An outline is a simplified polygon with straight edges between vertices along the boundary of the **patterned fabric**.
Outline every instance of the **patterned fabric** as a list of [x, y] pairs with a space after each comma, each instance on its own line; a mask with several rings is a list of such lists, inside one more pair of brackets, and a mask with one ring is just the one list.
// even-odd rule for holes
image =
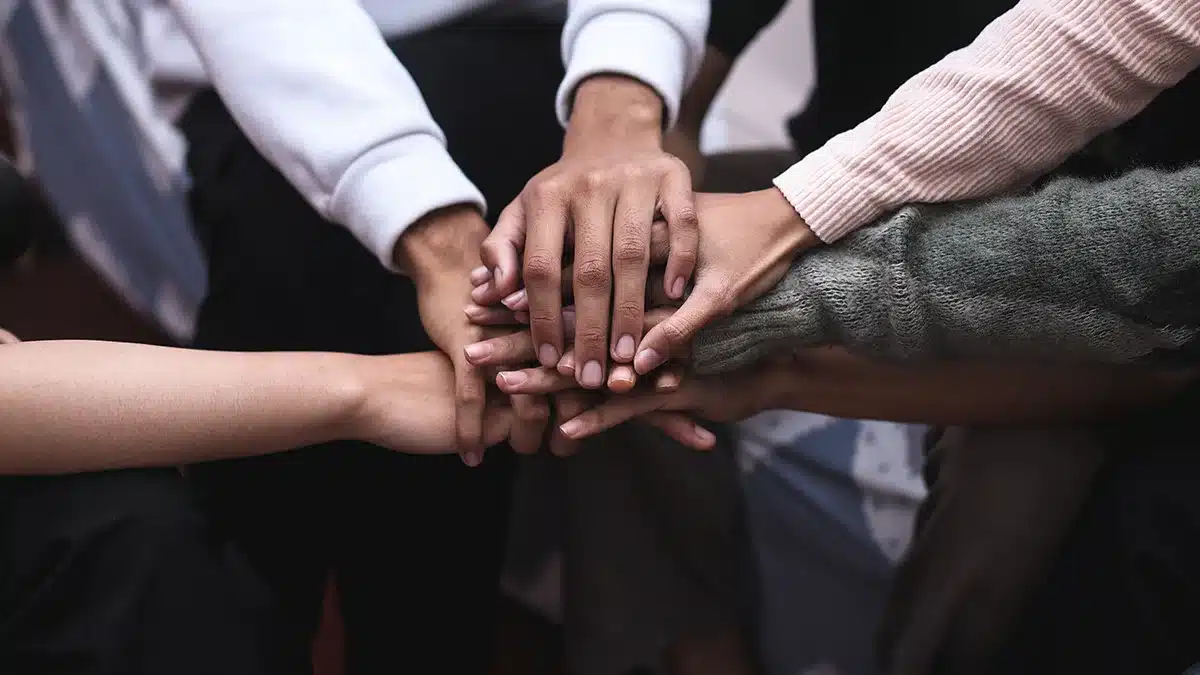
[[185, 201], [184, 144], [167, 117], [156, 107], [140, 53], [136, 15], [138, 0], [0, 0], [0, 54], [5, 88], [13, 106], [11, 117], [17, 132], [22, 170], [35, 174], [79, 251], [134, 308], [152, 317], [175, 338], [186, 341], [192, 334], [195, 313], [205, 291], [205, 272], [202, 257], [190, 230]]
[[884, 422], [847, 420], [806, 413], [775, 411], [758, 415], [742, 424], [739, 452], [748, 525], [754, 548], [759, 582], [759, 644], [767, 672], [773, 675], [870, 675], [874, 673], [873, 638], [886, 601], [894, 567], [909, 544], [918, 507], [926, 494], [920, 471], [925, 427]]

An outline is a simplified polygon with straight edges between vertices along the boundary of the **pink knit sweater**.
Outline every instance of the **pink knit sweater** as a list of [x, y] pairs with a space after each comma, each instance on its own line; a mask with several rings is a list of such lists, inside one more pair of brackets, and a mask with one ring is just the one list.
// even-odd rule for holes
[[1200, 64], [1200, 0], [1025, 0], [990, 24], [970, 46], [953, 53], [898, 88], [880, 112], [853, 129], [834, 138], [775, 179], [775, 183], [818, 236], [829, 243], [907, 203], [928, 203], [983, 197], [1017, 186], [1054, 168], [1096, 136], [1135, 116], [1160, 92], [1175, 85]]

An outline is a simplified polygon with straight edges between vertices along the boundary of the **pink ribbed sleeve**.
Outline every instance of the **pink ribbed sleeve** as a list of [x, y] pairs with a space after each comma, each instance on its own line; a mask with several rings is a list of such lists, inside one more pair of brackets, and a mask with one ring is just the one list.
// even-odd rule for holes
[[950, 55], [901, 86], [878, 113], [852, 130], [839, 135], [776, 178], [774, 182], [822, 241], [831, 242], [905, 203], [938, 202], [988, 196], [1022, 183], [1052, 169], [1099, 134], [1137, 115], [1160, 91], [1172, 87], [1200, 64], [1200, 0], [1025, 0], [989, 25], [972, 44]]

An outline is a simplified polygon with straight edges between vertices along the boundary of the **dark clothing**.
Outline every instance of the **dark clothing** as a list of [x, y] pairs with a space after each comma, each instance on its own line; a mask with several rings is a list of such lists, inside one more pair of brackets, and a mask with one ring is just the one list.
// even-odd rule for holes
[[303, 662], [280, 660], [281, 626], [271, 594], [233, 547], [209, 528], [182, 476], [170, 468], [45, 477], [0, 477], [0, 672], [8, 675], [287, 675], [302, 671]]
[[[512, 465], [510, 452], [492, 451], [481, 468], [469, 469], [455, 456], [409, 456], [352, 443], [334, 443], [275, 456], [199, 466], [192, 473], [209, 509], [245, 547], [256, 567], [284, 593], [299, 640], [292, 651], [305, 651], [318, 622], [324, 584], [332, 571], [340, 585], [350, 673], [398, 673], [437, 664], [437, 671], [465, 675], [487, 672], [491, 661], [495, 603], [505, 539]], [[192, 104], [181, 124], [190, 144], [189, 166], [194, 180], [192, 203], [195, 225], [209, 262], [210, 289], [199, 316], [196, 346], [207, 349], [337, 351], [370, 354], [415, 352], [434, 348], [421, 328], [412, 281], [389, 272], [346, 230], [323, 220], [252, 147], [213, 93], [205, 93]], [[559, 158], [563, 131], [554, 116], [554, 95], [562, 75], [558, 25], [500, 25], [446, 26], [394, 41], [391, 47], [418, 84], [432, 113], [447, 136], [451, 156], [487, 197], [493, 218], [519, 192], [528, 178]]]
[[1104, 675], [1178, 675], [1200, 661], [1200, 499], [1196, 498], [1200, 477], [1195, 422], [1200, 406], [1200, 388], [1195, 388], [1172, 405], [1107, 430], [1104, 446], [1112, 450], [1074, 529], [1066, 539], [1060, 557], [1029, 604], [997, 672], [1042, 675], [1077, 672]]

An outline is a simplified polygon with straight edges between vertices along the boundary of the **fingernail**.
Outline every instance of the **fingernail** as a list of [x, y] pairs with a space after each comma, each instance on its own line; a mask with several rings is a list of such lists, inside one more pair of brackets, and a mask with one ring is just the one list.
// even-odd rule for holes
[[559, 359], [558, 351], [552, 344], [542, 344], [538, 352], [540, 364], [546, 367], [554, 367]]
[[504, 385], [510, 387], [518, 387], [524, 384], [528, 381], [528, 376], [523, 373], [515, 371], [507, 371], [499, 373], [499, 377], [503, 380]]
[[558, 364], [557, 369], [560, 374], [567, 375], [572, 375], [575, 371], [575, 361], [573, 353], [569, 353], [564, 355]]
[[627, 334], [621, 336], [617, 342], [615, 349], [615, 357], [624, 361], [627, 361], [633, 358], [636, 346], [632, 335]]
[[491, 277], [490, 273], [486, 266], [481, 266], [472, 270], [470, 274], [470, 279], [473, 284], [478, 285], [488, 281]]
[[657, 386], [658, 391], [669, 392], [678, 389], [680, 382], [679, 377], [673, 373], [664, 374], [658, 381]]
[[694, 432], [698, 440], [704, 443], [714, 443], [716, 439], [714, 434], [704, 428], [699, 426], [694, 426]]
[[598, 361], [593, 360], [586, 363], [583, 368], [580, 377], [580, 384], [588, 388], [599, 388], [603, 383], [603, 369], [601, 365]]
[[493, 352], [493, 346], [485, 342], [481, 342], [468, 345], [463, 349], [468, 359], [474, 361], [486, 358]]
[[474, 301], [482, 304], [484, 299], [490, 291], [491, 287], [491, 282], [488, 282], [476, 287], [471, 291], [471, 296]]
[[618, 366], [611, 371], [609, 378], [609, 388], [618, 393], [623, 393], [629, 391], [633, 386], [635, 379], [633, 370], [628, 366]]
[[638, 374], [644, 374], [652, 370], [660, 365], [664, 362], [663, 358], [656, 350], [648, 348], [638, 353], [635, 359], [634, 364], [635, 369]]
[[683, 277], [679, 277], [674, 280], [670, 289], [669, 294], [672, 299], [678, 299], [683, 296], [685, 287], [685, 280]]
[[526, 291], [523, 289], [515, 292], [502, 300], [502, 304], [503, 304], [510, 309], [515, 309], [517, 305], [525, 299], [526, 295]]
[[480, 466], [482, 459], [480, 453], [473, 451], [461, 454], [463, 462], [468, 466], [473, 468]]
[[561, 433], [569, 438], [573, 438], [580, 434], [583, 430], [583, 423], [577, 419], [573, 419], [562, 424], [559, 428]]

